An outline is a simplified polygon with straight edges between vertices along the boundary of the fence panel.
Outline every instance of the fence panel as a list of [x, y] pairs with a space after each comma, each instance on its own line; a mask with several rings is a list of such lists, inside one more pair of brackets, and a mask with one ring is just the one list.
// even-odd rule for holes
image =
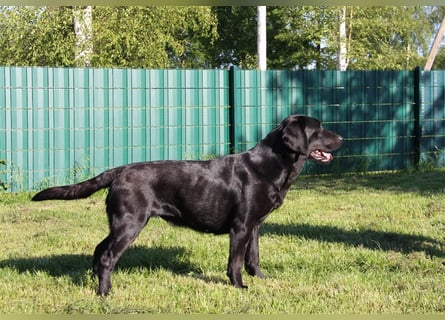
[[342, 105], [341, 109], [342, 129], [346, 131], [345, 147], [340, 151], [349, 160], [344, 162], [348, 167], [352, 167], [358, 170], [393, 170], [405, 168], [412, 165], [415, 157], [413, 136], [414, 132], [414, 102], [413, 72], [409, 71], [356, 71], [349, 73], [349, 78], [345, 84], [348, 89], [348, 104]]
[[[413, 147], [414, 118], [413, 113], [414, 104], [413, 71], [351, 71], [347, 72], [329, 71], [281, 71], [273, 70], [267, 71], [239, 70], [235, 69], [238, 87], [234, 88], [238, 95], [234, 113], [237, 126], [237, 134], [235, 138], [235, 151], [243, 151], [249, 149], [282, 119], [293, 113], [304, 114], [320, 119], [326, 127], [343, 135], [345, 139], [343, 147], [337, 152], [339, 161], [334, 169], [343, 171], [348, 170], [387, 170], [400, 169], [412, 166], [415, 155]], [[333, 169], [329, 168], [308, 165], [307, 170], [313, 172], [325, 172]]]
[[422, 107], [422, 117], [421, 144], [421, 160], [428, 165], [436, 167], [445, 167], [445, 71], [431, 71], [422, 73]]
[[320, 119], [325, 127], [343, 135], [345, 139], [333, 165], [324, 167], [307, 164], [306, 172], [331, 172], [388, 170], [405, 169], [416, 165], [420, 153], [423, 162], [433, 166], [445, 166], [445, 71], [304, 71], [266, 70], [176, 70], [44, 68], [27, 68], [1, 67], [0, 72], [0, 160], [6, 160], [7, 166], [0, 167], [0, 182], [8, 181], [12, 190], [30, 190], [49, 185], [75, 182], [113, 167], [132, 162], [169, 159], [201, 159], [246, 150], [252, 147], [289, 114], [306, 114]]
[[10, 180], [12, 190], [27, 190], [49, 185], [75, 182], [113, 167], [137, 161], [171, 159], [197, 159], [229, 153], [228, 95], [224, 94], [228, 89], [228, 73], [221, 70], [155, 70], [99, 69], [27, 68], [5, 68], [0, 68], [0, 159], [7, 160], [8, 168], [0, 177], [1, 181]]

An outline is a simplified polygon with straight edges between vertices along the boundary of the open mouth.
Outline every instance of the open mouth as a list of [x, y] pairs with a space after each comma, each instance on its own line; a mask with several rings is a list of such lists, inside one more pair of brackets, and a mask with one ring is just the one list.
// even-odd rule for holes
[[314, 161], [322, 163], [326, 163], [326, 164], [332, 161], [334, 158], [332, 154], [327, 152], [322, 151], [317, 149], [317, 150], [314, 151], [310, 153], [310, 159]]

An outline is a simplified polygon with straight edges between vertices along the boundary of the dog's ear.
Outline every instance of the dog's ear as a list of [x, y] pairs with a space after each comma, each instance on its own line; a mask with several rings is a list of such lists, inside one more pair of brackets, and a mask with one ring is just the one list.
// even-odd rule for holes
[[288, 148], [296, 153], [306, 155], [308, 151], [308, 143], [306, 134], [304, 130], [305, 126], [304, 119], [300, 117], [290, 117], [283, 122], [282, 140], [284, 145]]

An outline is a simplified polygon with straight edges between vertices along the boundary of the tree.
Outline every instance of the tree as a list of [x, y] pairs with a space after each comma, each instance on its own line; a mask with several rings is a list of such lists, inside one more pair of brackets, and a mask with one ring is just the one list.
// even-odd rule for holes
[[86, 6], [75, 9], [73, 13], [74, 19], [74, 30], [76, 42], [75, 45], [75, 57], [74, 59], [76, 64], [82, 66], [91, 66], [91, 57], [93, 53], [93, 37], [92, 14], [92, 6]]
[[435, 58], [434, 63], [432, 66], [432, 69], [435, 70], [445, 70], [445, 47], [441, 48], [440, 48], [438, 53]]
[[[65, 66], [88, 65], [95, 67], [166, 68], [223, 68], [233, 65], [249, 69], [257, 68], [257, 7], [160, 7], [91, 7], [90, 11], [77, 7], [0, 7], [0, 65], [18, 65]], [[410, 69], [424, 64], [429, 45], [440, 10], [434, 7], [345, 7], [305, 7], [267, 7], [267, 64], [270, 69], [336, 69], [339, 61], [349, 69]], [[93, 27], [83, 32], [86, 37], [82, 43], [82, 33], [77, 27], [82, 16], [87, 17], [92, 16], [92, 21], [83, 25]], [[75, 58], [83, 52], [87, 58]], [[342, 31], [340, 38], [338, 37], [340, 26]], [[85, 13], [79, 16], [76, 12]]]
[[432, 18], [433, 24], [435, 19], [437, 19], [441, 17], [441, 21], [433, 43], [426, 63], [424, 69], [425, 70], [429, 71], [432, 67], [436, 57], [439, 52], [441, 43], [442, 43], [444, 37], [445, 31], [445, 7], [441, 7], [433, 11], [432, 16]]
[[72, 11], [70, 7], [0, 7], [0, 65], [32, 66], [37, 65], [46, 66], [74, 66], [74, 41]]
[[[268, 67], [278, 69], [336, 69], [340, 58], [346, 59], [348, 69], [411, 69], [422, 64], [425, 59], [422, 53], [426, 52], [428, 42], [433, 32], [430, 20], [431, 9], [424, 7], [347, 7], [343, 13], [344, 7], [268, 7], [267, 19], [268, 23]], [[245, 7], [243, 11], [244, 15], [234, 14], [238, 9], [222, 9], [226, 12], [230, 10], [230, 16], [218, 15], [219, 25], [227, 25], [229, 32], [224, 32], [224, 41], [218, 52], [230, 52], [230, 63], [237, 64], [245, 68], [255, 68], [247, 63], [246, 57], [255, 57], [254, 40], [250, 36], [255, 17], [255, 8]], [[342, 23], [346, 32], [339, 40], [338, 31]], [[219, 56], [226, 59], [226, 54]], [[224, 66], [224, 60], [219, 63]], [[341, 47], [342, 53], [338, 55]]]
[[338, 44], [337, 67], [337, 69], [341, 71], [345, 71], [347, 68], [348, 62], [347, 51], [348, 53], [347, 46], [346, 21], [346, 12], [347, 10], [346, 6], [343, 6], [340, 11], [339, 18], [339, 27]]
[[314, 68], [321, 69], [334, 69], [336, 65], [335, 56], [337, 49], [328, 41], [332, 38], [336, 37], [338, 8], [334, 7], [272, 7], [269, 11], [269, 45], [270, 51], [268, 52], [270, 67], [275, 68], [302, 69]]
[[[430, 21], [431, 9], [424, 7], [277, 7], [269, 10], [268, 22], [271, 26], [268, 37], [271, 50], [268, 54], [270, 68], [297, 68], [337, 69], [344, 70], [346, 65], [348, 69], [411, 69], [423, 64], [425, 57], [421, 54], [425, 52], [433, 31]], [[343, 66], [338, 69], [340, 60]], [[342, 32], [339, 37], [340, 27]]]
[[235, 7], [223, 6], [225, 7], [212, 7], [212, 11], [215, 15], [217, 20], [217, 27], [218, 39], [213, 46], [209, 48], [211, 59], [211, 65], [218, 68], [220, 67], [224, 68], [235, 64], [241, 68], [256, 68], [257, 63], [256, 52], [256, 46], [257, 14], [256, 7], [245, 6]]
[[207, 46], [211, 46], [217, 37], [216, 28], [216, 20], [209, 7], [102, 7], [94, 9], [93, 24], [95, 30], [93, 64], [97, 66], [108, 67], [116, 66], [123, 67], [168, 68], [191, 68], [208, 67]]
[[391, 69], [395, 70], [406, 69], [412, 69], [419, 65], [423, 65], [425, 58], [418, 53], [426, 52], [428, 42], [432, 34], [432, 26], [429, 22], [428, 10], [424, 7], [350, 7], [349, 10], [354, 10], [353, 18], [349, 19], [348, 24], [352, 24], [351, 33], [350, 52], [348, 52], [350, 69]]
[[[33, 66], [65, 66], [88, 65], [99, 67], [173, 68], [180, 67], [196, 68], [209, 66], [207, 46], [211, 46], [217, 37], [216, 28], [216, 21], [210, 7], [94, 7], [90, 8], [68, 7], [0, 7], [0, 65]], [[92, 14], [92, 23], [88, 20]], [[91, 37], [92, 29], [95, 34]]]

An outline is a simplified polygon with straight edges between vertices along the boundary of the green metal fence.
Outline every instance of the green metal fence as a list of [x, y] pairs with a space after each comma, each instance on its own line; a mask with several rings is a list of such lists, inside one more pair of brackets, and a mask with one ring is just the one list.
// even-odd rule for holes
[[307, 166], [306, 172], [394, 170], [417, 166], [418, 162], [444, 166], [445, 122], [445, 71], [395, 71], [290, 71], [274, 70], [262, 71], [233, 69], [229, 70], [158, 70], [102, 69], [28, 68], [2, 67], [0, 71], [0, 160], [6, 160], [7, 166], [0, 167], [0, 182], [7, 181], [13, 190], [29, 190], [49, 185], [73, 182], [123, 164], [140, 161], [170, 159], [199, 159], [243, 151], [253, 146], [284, 118], [293, 113], [305, 114], [321, 119], [326, 127], [342, 134], [346, 138], [343, 147], [338, 151], [335, 163], [329, 167]]
[[421, 113], [421, 127], [418, 134], [420, 140], [421, 150], [420, 161], [434, 167], [445, 167], [445, 71], [422, 72], [420, 97], [422, 106]]
[[[279, 120], [292, 113], [300, 113], [319, 118], [326, 127], [338, 132], [346, 138], [342, 149], [337, 152], [341, 160], [334, 169], [339, 170], [380, 170], [401, 169], [413, 164], [416, 155], [414, 129], [415, 123], [415, 109], [418, 104], [415, 100], [414, 89], [414, 71], [351, 71], [347, 72], [329, 71], [253, 71], [239, 70], [234, 86], [239, 87], [234, 105], [235, 123], [239, 124], [235, 131], [236, 150], [241, 151], [252, 146], [274, 126]], [[311, 171], [322, 172], [333, 168], [315, 167]]]
[[9, 167], [2, 179], [11, 181], [13, 189], [30, 189], [42, 186], [76, 181], [113, 167], [128, 163], [149, 160], [200, 158], [213, 154], [225, 154], [229, 153], [228, 106], [228, 72], [213, 70], [148, 70], [92, 69], [24, 68], [0, 68], [0, 159], [5, 159]]

